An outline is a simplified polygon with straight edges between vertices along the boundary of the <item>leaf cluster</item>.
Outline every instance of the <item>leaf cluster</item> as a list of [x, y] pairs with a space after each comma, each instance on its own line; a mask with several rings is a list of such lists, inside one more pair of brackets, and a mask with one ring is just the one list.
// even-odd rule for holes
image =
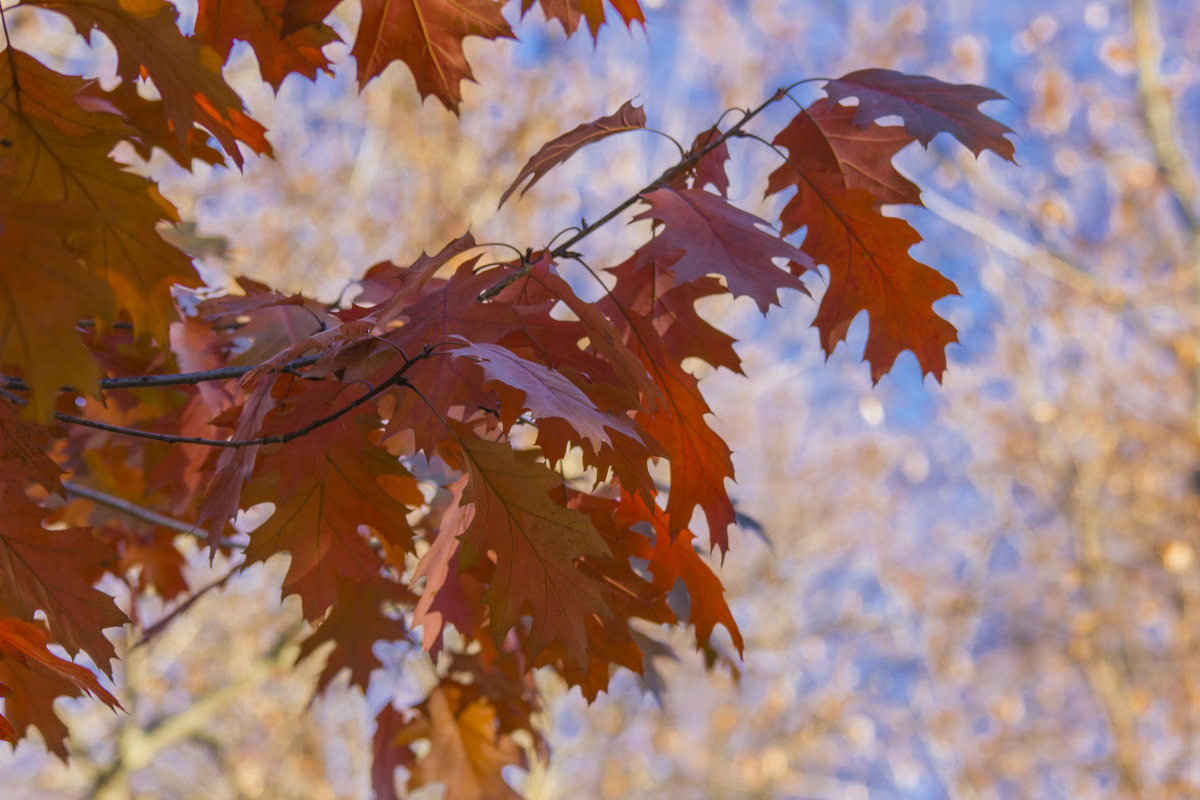
[[[0, 472], [0, 689], [5, 697], [0, 736], [14, 743], [31, 724], [65, 758], [65, 729], [50, 706], [55, 697], [88, 692], [119, 708], [91, 671], [50, 653], [50, 641], [108, 673], [116, 651], [102, 632], [129, 620], [94, 583], [105, 574], [170, 601], [189, 596], [179, 539], [191, 532], [244, 567], [290, 553], [283, 591], [298, 596], [311, 629], [299, 657], [333, 643], [318, 689], [348, 668], [352, 684], [367, 688], [379, 640], [412, 641], [436, 658], [438, 681], [420, 706], [379, 713], [373, 776], [379, 797], [395, 796], [394, 767], [408, 767], [410, 787], [446, 782], [450, 798], [511, 796], [499, 770], [524, 759], [515, 735], [540, 744], [532, 671], [548, 667], [592, 700], [619, 667], [650, 676], [663, 626], [690, 625], [709, 661], [734, 662], [711, 637], [721, 625], [740, 655], [742, 638], [705, 551], [726, 553], [736, 516], [728, 487], [734, 468], [687, 359], [741, 372], [732, 339], [697, 313], [696, 302], [714, 296], [750, 297], [763, 313], [823, 265], [830, 276], [814, 322], [829, 353], [862, 310], [871, 318], [865, 356], [877, 381], [907, 349], [939, 380], [955, 329], [931, 307], [955, 285], [908, 254], [918, 234], [882, 206], [920, 203], [919, 190], [890, 163], [897, 151], [946, 131], [972, 150], [1013, 157], [1005, 128], [976, 109], [992, 91], [881, 70], [863, 70], [825, 83], [825, 94], [773, 135], [756, 133], [751, 123], [771, 104], [794, 102], [788, 89], [700, 134], [658, 178], [558, 245], [513, 248], [519, 257], [498, 261], [468, 233], [406, 267], [384, 262], [367, 269], [352, 300], [332, 306], [243, 279], [238, 294], [189, 294], [199, 283], [189, 257], [161, 237], [158, 227], [179, 217], [151, 180], [129, 172], [112, 155], [122, 141], [144, 156], [160, 148], [187, 169], [195, 162], [242, 165], [246, 152], [270, 156], [270, 142], [220, 72], [236, 39], [249, 43], [269, 84], [333, 69], [322, 49], [339, 38], [326, 21], [338, 0], [201, 0], [194, 34], [184, 35], [166, 0], [24, 0], [3, 19], [31, 13], [61, 15], [85, 38], [99, 32], [117, 48], [119, 84], [113, 89], [53, 71], [9, 42], [0, 57], [0, 362], [4, 370]], [[363, 86], [397, 60], [413, 72], [418, 90], [459, 112], [462, 81], [473, 77], [462, 41], [513, 37], [498, 0], [366, 0], [352, 51]], [[761, 219], [728, 200], [730, 139], [758, 139], [779, 155], [766, 192], [788, 196], [776, 220]], [[592, 142], [646, 128], [646, 111], [630, 104], [554, 139], [529, 159], [501, 203]], [[594, 271], [579, 249], [589, 235], [631, 208], [653, 231], [623, 263]], [[570, 36], [586, 21], [594, 37], [613, 10], [627, 26], [645, 21], [637, 0], [539, 2]], [[578, 261], [605, 287], [600, 300], [586, 301], [560, 269]], [[240, 512], [255, 506], [273, 509], [248, 535], [233, 526]]]

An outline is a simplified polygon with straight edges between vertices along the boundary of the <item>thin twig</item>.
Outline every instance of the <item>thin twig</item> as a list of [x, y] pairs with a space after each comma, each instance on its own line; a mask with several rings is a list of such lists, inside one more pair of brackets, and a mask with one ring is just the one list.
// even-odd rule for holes
[[122, 435], [173, 444], [193, 444], [212, 447], [237, 448], [270, 444], [283, 444], [304, 436], [325, 425], [334, 421], [394, 386], [407, 385], [403, 377], [406, 371], [414, 364], [435, 354], [435, 345], [427, 345], [418, 355], [409, 360], [390, 377], [379, 385], [372, 388], [363, 395], [334, 412], [287, 433], [259, 437], [251, 439], [217, 439], [160, 433], [125, 427], [56, 412], [53, 417], [63, 423], [86, 427]]
[[85, 498], [151, 524], [182, 533], [204, 537], [194, 530], [194, 526], [142, 507], [124, 499], [93, 488], [81, 485], [71, 481], [64, 481], [63, 486], [67, 494]]
[[[108, 390], [169, 387], [173, 386], [196, 385], [201, 383], [239, 378], [262, 365], [232, 366], [203, 371], [187, 373], [130, 376], [100, 379], [100, 390]], [[28, 391], [30, 386], [20, 377], [0, 376], [0, 388], [18, 391]], [[288, 371], [312, 365], [322, 356], [315, 355], [296, 359], [281, 367], [281, 371]], [[70, 386], [62, 386], [58, 390], [68, 392], [81, 390]]]
[[[743, 117], [726, 132], [708, 142], [705, 146], [681, 159], [661, 173], [658, 177], [611, 209], [597, 220], [581, 227], [577, 233], [550, 251], [550, 257], [557, 260], [571, 254], [574, 245], [610, 222], [641, 199], [642, 195], [660, 188], [698, 162], [704, 155], [723, 144], [729, 139], [740, 135], [743, 127], [768, 107], [784, 98], [792, 87], [779, 88], [770, 98], [757, 107], [744, 113]], [[521, 269], [512, 272], [480, 294], [478, 298], [481, 302], [490, 299], [528, 272], [529, 264], [523, 264]]]

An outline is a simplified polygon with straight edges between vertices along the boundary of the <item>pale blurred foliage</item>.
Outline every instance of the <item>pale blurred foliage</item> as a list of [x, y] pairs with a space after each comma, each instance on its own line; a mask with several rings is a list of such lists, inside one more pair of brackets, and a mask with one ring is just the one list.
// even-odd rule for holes
[[[330, 298], [374, 260], [408, 261], [472, 227], [478, 239], [538, 246], [583, 214], [596, 216], [659, 172], [672, 147], [648, 133], [611, 141], [557, 169], [522, 201], [492, 215], [500, 191], [542, 141], [637, 96], [652, 121], [686, 143], [730, 105], [752, 106], [785, 81], [876, 65], [1000, 87], [1014, 102], [986, 106], [1018, 129], [1018, 170], [987, 155], [980, 163], [944, 142], [904, 157], [934, 211], [908, 214], [929, 241], [916, 254], [953, 275], [965, 295], [938, 304], [961, 330], [944, 386], [919, 381], [910, 355], [875, 389], [859, 359], [865, 330], [860, 322], [827, 363], [818, 350], [809, 299], [792, 295], [765, 323], [741, 303], [711, 309], [740, 335], [749, 380], [717, 373], [706, 391], [736, 454], [738, 507], [763, 523], [769, 544], [750, 532], [738, 537], [721, 573], [748, 644], [739, 684], [721, 670], [708, 674], [678, 634], [681, 663], [659, 663], [668, 684], [662, 710], [625, 674], [591, 707], [547, 681], [552, 764], [512, 778], [534, 798], [1194, 797], [1200, 794], [1196, 640], [1200, 619], [1196, 285], [1197, 237], [1160, 174], [1138, 106], [1136, 53], [1127, 6], [1116, 3], [931, 3], [661, 2], [646, 39], [609, 28], [596, 46], [527, 21], [519, 32], [539, 46], [468, 46], [483, 86], [469, 87], [461, 123], [432, 102], [419, 105], [409, 76], [396, 66], [357, 98], [349, 74], [314, 89], [293, 78], [276, 101], [255, 83], [252, 58], [230, 72], [272, 134], [278, 160], [250, 162], [244, 174], [158, 167], [166, 191], [203, 235], [229, 238], [229, 261], [209, 260], [213, 276], [244, 274]], [[132, 659], [117, 684], [131, 716], [117, 719], [83, 703], [70, 706], [77, 758], [65, 769], [28, 743], [0, 767], [6, 797], [84, 797], [115, 753], [116, 732], [205, 711], [196, 728], [133, 771], [129, 791], [140, 797], [366, 797], [371, 714], [394, 692], [413, 697], [420, 683], [397, 657], [376, 698], [337, 688], [307, 707], [312, 671], [274, 667], [271, 650], [295, 630], [297, 609], [278, 605], [278, 563], [208, 595]], [[1200, 15], [1179, 1], [1161, 8], [1167, 47], [1162, 79], [1182, 114], [1183, 152], [1196, 152], [1200, 126], [1195, 107]], [[633, 241], [618, 223], [586, 246], [595, 266], [624, 255]], [[752, 206], [763, 188], [735, 175], [734, 194]], [[741, 149], [759, 176], [774, 156], [764, 148]], [[201, 700], [226, 686], [224, 705]]]

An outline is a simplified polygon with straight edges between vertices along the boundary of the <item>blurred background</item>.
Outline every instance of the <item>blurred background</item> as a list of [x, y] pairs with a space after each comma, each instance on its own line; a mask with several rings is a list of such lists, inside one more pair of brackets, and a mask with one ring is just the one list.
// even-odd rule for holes
[[[988, 154], [978, 161], [944, 136], [898, 160], [923, 189], [927, 209], [902, 212], [927, 239], [914, 253], [956, 281], [962, 293], [937, 305], [960, 331], [943, 384], [923, 380], [910, 353], [874, 388], [861, 358], [866, 318], [826, 362], [815, 337], [813, 300], [793, 294], [764, 321], [749, 300], [708, 306], [710, 317], [737, 335], [749, 378], [713, 373], [702, 385], [735, 452], [738, 509], [762, 525], [742, 528], [720, 573], [747, 642], [745, 662], [708, 672], [679, 632], [680, 661], [659, 660], [666, 691], [657, 699], [626, 673], [593, 706], [546, 680], [551, 761], [510, 777], [531, 798], [1187, 798], [1200, 796], [1200, 563], [1200, 224], [1195, 155], [1200, 144], [1200, 10], [1189, 0], [874, 2], [870, 0], [646, 0], [648, 34], [608, 25], [595, 46], [585, 33], [568, 40], [535, 9], [517, 26], [521, 44], [468, 43], [480, 84], [467, 84], [461, 122], [432, 101], [421, 105], [408, 72], [396, 65], [358, 96], [351, 63], [313, 84], [293, 75], [275, 98], [248, 53], [236, 54], [228, 74], [268, 130], [278, 158], [248, 162], [244, 173], [200, 166], [190, 175], [162, 158], [148, 166], [194, 228], [181, 234], [215, 284], [243, 274], [330, 300], [377, 260], [407, 263], [471, 228], [478, 240], [537, 247], [583, 216], [596, 217], [671, 163], [671, 145], [653, 134], [619, 136], [578, 155], [498, 214], [495, 202], [527, 158], [547, 139], [636, 99], [654, 126], [687, 143], [731, 107], [752, 107], [785, 83], [874, 65], [993, 87], [1010, 98], [983, 108], [1016, 129], [1018, 169]], [[385, 663], [366, 698], [338, 683], [310, 703], [315, 666], [294, 670], [299, 603], [278, 603], [283, 563], [270, 562], [205, 595], [149, 646], [124, 650], [117, 683], [129, 716], [116, 717], [90, 704], [64, 705], [75, 749], [68, 768], [33, 740], [0, 757], [4, 798], [368, 798], [372, 715], [390, 698], [419, 698], [424, 658], [398, 645], [380, 647]], [[751, 209], [760, 204], [773, 153], [750, 141], [734, 147], [732, 196]], [[587, 241], [590, 264], [616, 264], [638, 240], [619, 224]], [[229, 568], [192, 552], [188, 581], [202, 588]], [[113, 55], [64, 50], [64, 63], [105, 72]], [[19, 35], [51, 38], [64, 32], [29, 20]], [[753, 128], [769, 138], [787, 121], [783, 110]], [[139, 617], [151, 622], [170, 606], [140, 600]], [[347, 39], [358, 11], [345, 8], [337, 21]]]

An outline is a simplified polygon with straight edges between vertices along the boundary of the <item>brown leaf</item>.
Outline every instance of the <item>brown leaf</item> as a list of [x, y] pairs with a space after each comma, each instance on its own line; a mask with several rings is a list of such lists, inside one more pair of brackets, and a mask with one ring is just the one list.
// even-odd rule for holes
[[499, 204], [501, 207], [509, 196], [526, 178], [530, 178], [529, 182], [520, 192], [521, 197], [553, 167], [564, 162], [580, 149], [615, 134], [644, 128], [646, 123], [644, 108], [633, 106], [632, 101], [627, 101], [618, 110], [609, 115], [579, 126], [547, 143], [527, 162], [511, 185], [502, 194]]
[[857, 97], [859, 101], [854, 118], [855, 124], [864, 128], [872, 121], [891, 115], [898, 115], [903, 119], [907, 133], [927, 147], [934, 136], [942, 132], [950, 133], [977, 156], [986, 148], [1013, 162], [1014, 146], [1005, 136], [1011, 129], [978, 111], [977, 107], [981, 102], [1005, 98], [992, 89], [970, 84], [948, 84], [930, 77], [909, 75], [886, 69], [863, 69], [826, 83], [825, 90], [831, 103], [838, 103], [846, 97]]
[[552, 500], [551, 491], [561, 486], [561, 478], [527, 453], [516, 453], [508, 444], [473, 438], [462, 439], [462, 450], [470, 480], [463, 494], [463, 503], [473, 504], [473, 516], [460, 540], [458, 559], [464, 570], [494, 554], [496, 561], [495, 574], [483, 598], [492, 612], [491, 628], [497, 642], [527, 613], [533, 619], [528, 641], [534, 655], [552, 642], [561, 642], [572, 659], [586, 664], [587, 639], [584, 622], [591, 614], [608, 615], [598, 590], [577, 568], [574, 562], [585, 555], [603, 555], [609, 550], [587, 517]]
[[314, 79], [319, 71], [333, 73], [322, 51], [323, 46], [341, 40], [333, 30], [319, 20], [285, 32], [283, 12], [288, 0], [200, 0], [194, 34], [196, 39], [212, 47], [223, 60], [227, 59], [235, 40], [247, 41], [255, 52], [263, 78], [278, 91], [283, 79], [293, 72]]
[[880, 126], [870, 121], [864, 128], [854, 124], [857, 107], [836, 105], [822, 98], [795, 116], [778, 138], [788, 142], [790, 162], [804, 173], [830, 173], [840, 175], [848, 188], [868, 190], [880, 204], [903, 204], [922, 205], [919, 188], [898, 172], [892, 163], [893, 156], [915, 140], [900, 126]]
[[[595, 41], [598, 37], [599, 28], [607, 21], [602, 0], [537, 0], [548, 20], [557, 19], [562, 25], [565, 33], [570, 37], [578, 28], [581, 17], [586, 18]], [[629, 29], [635, 20], [644, 26], [645, 21], [644, 14], [637, 0], [608, 0]], [[522, 0], [522, 15], [532, 7], [534, 0]]]
[[638, 439], [638, 434], [628, 418], [601, 412], [581, 390], [561, 373], [537, 363], [521, 358], [506, 348], [494, 344], [466, 342], [452, 351], [455, 356], [469, 358], [481, 364], [486, 379], [483, 386], [493, 388], [500, 398], [500, 419], [510, 426], [524, 410], [529, 410], [535, 419], [556, 418], [563, 420], [596, 448], [612, 443], [607, 429], [623, 433], [631, 438]]
[[432, 690], [428, 698], [418, 709], [419, 716], [401, 727], [393, 740], [393, 745], [406, 746], [419, 739], [428, 739], [430, 747], [422, 757], [411, 756], [405, 760], [412, 768], [407, 788], [411, 791], [432, 784], [445, 784], [445, 800], [520, 800], [520, 796], [503, 780], [502, 769], [509, 765], [524, 766], [525, 761], [516, 743], [498, 728], [496, 710], [485, 697], [472, 698], [466, 687], [447, 681]]
[[[165, 344], [174, 307], [170, 289], [176, 283], [195, 284], [198, 280], [187, 256], [163, 240], [155, 228], [161, 220], [176, 221], [175, 210], [148, 180], [123, 169], [107, 155], [130, 130], [119, 116], [82, 109], [74, 100], [85, 82], [54, 73], [26, 54], [10, 49], [0, 61], [0, 139], [8, 143], [0, 153], [0, 168], [8, 188], [0, 196], [6, 219], [0, 236], [15, 237], [0, 255], [3, 287], [19, 305], [0, 312], [1, 327], [8, 332], [16, 320], [23, 329], [0, 340], [4, 359], [34, 377], [35, 405], [44, 415], [55, 391], [64, 383], [94, 386], [96, 371], [84, 363], [73, 341], [76, 319], [91, 316], [102, 323], [126, 308], [136, 326]], [[30, 284], [31, 275], [44, 275], [49, 284], [37, 293]]]
[[[827, 354], [845, 337], [854, 318], [864, 309], [870, 315], [870, 330], [864, 356], [871, 365], [872, 379], [876, 382], [890, 369], [899, 353], [907, 349], [915, 352], [923, 373], [932, 373], [939, 381], [946, 367], [945, 347], [958, 338], [952, 325], [934, 312], [932, 305], [938, 299], [957, 292], [956, 286], [941, 274], [912, 258], [907, 251], [921, 238], [904, 220], [881, 215], [876, 197], [861, 189], [847, 189], [840, 174], [799, 172], [791, 161], [769, 175], [768, 194], [795, 187], [797, 192], [786, 203], [781, 218], [784, 233], [807, 227], [803, 249], [830, 270], [830, 282], [813, 325], [819, 328], [823, 348]], [[791, 137], [798, 130], [790, 125], [773, 142], [791, 152], [800, 152], [806, 144]]]
[[0, 617], [0, 693], [4, 698], [6, 716], [0, 716], [0, 737], [12, 742], [24, 735], [30, 724], [39, 729], [48, 748], [65, 762], [68, 754], [65, 743], [67, 728], [54, 711], [53, 702], [59, 696], [78, 697], [85, 693], [94, 696], [114, 710], [122, 708], [119, 702], [99, 684], [97, 677], [89, 669], [53, 655], [47, 648], [49, 641], [43, 629], [38, 625], [11, 617]]
[[401, 60], [410, 68], [422, 97], [434, 96], [457, 115], [462, 100], [461, 81], [475, 79], [463, 49], [463, 40], [471, 35], [490, 39], [515, 37], [501, 13], [503, 3], [498, 0], [364, 0], [362, 17], [352, 53], [358, 64], [358, 79], [362, 86], [380, 74], [392, 61]]
[[49, 440], [40, 427], [18, 419], [13, 405], [0, 401], [0, 434], [4, 443], [0, 455], [0, 517], [5, 521], [0, 530], [0, 601], [13, 613], [30, 621], [38, 610], [44, 612], [54, 639], [72, 655], [84, 650], [106, 674], [116, 651], [101, 630], [122, 625], [128, 620], [108, 595], [92, 587], [92, 581], [110, 565], [116, 555], [85, 528], [46, 530], [41, 523], [48, 514], [33, 503], [25, 493], [27, 483], [34, 482], [50, 493], [61, 493], [60, 471], [44, 452]]

